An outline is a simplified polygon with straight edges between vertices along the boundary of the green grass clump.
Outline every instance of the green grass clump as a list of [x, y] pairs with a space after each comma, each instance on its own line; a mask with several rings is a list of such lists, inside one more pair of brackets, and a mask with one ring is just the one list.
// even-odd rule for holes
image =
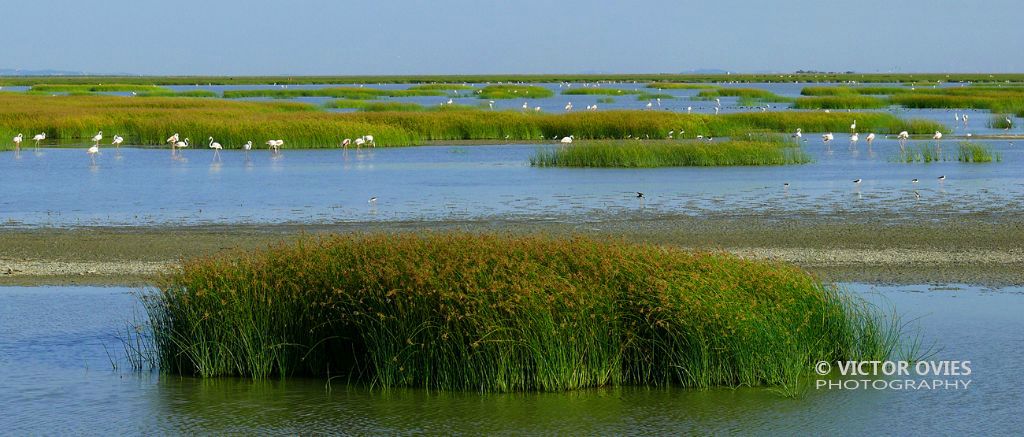
[[700, 90], [715, 89], [720, 88], [720, 86], [706, 83], [681, 83], [659, 82], [655, 82], [646, 85], [647, 88], [662, 89], [689, 89]]
[[875, 97], [860, 95], [837, 95], [835, 96], [801, 97], [795, 100], [793, 107], [797, 109], [874, 109], [887, 107], [889, 104], [887, 100]]
[[30, 91], [42, 93], [87, 93], [110, 92], [172, 92], [170, 89], [153, 85], [123, 84], [94, 84], [90, 85], [82, 84], [39, 84], [31, 86]]
[[599, 98], [597, 99], [597, 103], [602, 103], [606, 104], [615, 102], [615, 98], [609, 97], [602, 97], [604, 98]]
[[661, 99], [665, 100], [669, 99], [673, 99], [676, 97], [670, 94], [660, 93], [654, 93], [642, 92], [636, 95], [636, 99], [642, 101]]
[[525, 98], [529, 99], [538, 98], [546, 98], [554, 95], [553, 91], [541, 86], [531, 85], [489, 85], [477, 91], [478, 97], [482, 99], [508, 99]]
[[997, 153], [993, 153], [990, 147], [982, 144], [969, 142], [961, 142], [958, 146], [958, 156], [957, 161], [965, 163], [987, 163], [995, 161], [997, 162], [1001, 161], [1001, 156]]
[[220, 96], [216, 92], [204, 90], [173, 91], [170, 90], [166, 91], [152, 91], [138, 92], [133, 96], [140, 97], [189, 97], [210, 98], [214, 98]]
[[935, 162], [948, 161], [951, 157], [947, 154], [944, 155], [940, 146], [933, 144], [923, 144], [925, 145], [909, 146], [900, 150], [896, 158], [897, 162], [912, 163], [931, 163]]
[[330, 87], [332, 88], [309, 89], [271, 89], [249, 90], [224, 90], [224, 98], [243, 98], [264, 97], [282, 99], [301, 97], [324, 97], [343, 98], [361, 100], [371, 100], [386, 97], [438, 96], [443, 96], [447, 94], [445, 91], [432, 89], [404, 90], [378, 89], [366, 87]]
[[801, 164], [810, 162], [809, 156], [800, 149], [799, 145], [780, 141], [730, 141], [710, 142], [697, 140], [682, 142], [619, 140], [615, 141], [594, 141], [580, 142], [570, 145], [539, 149], [531, 159], [531, 165], [543, 167], [611, 167], [642, 168], [692, 166], [740, 166]]
[[757, 88], [717, 88], [713, 89], [700, 91], [694, 98], [704, 100], [711, 100], [722, 97], [738, 97], [742, 99], [751, 99], [763, 102], [784, 102], [793, 101], [791, 99], [777, 95], [770, 91]]
[[382, 111], [422, 111], [427, 109], [420, 104], [409, 102], [387, 101], [374, 101], [343, 99], [336, 99], [325, 103], [325, 107], [340, 109], [357, 109], [361, 111], [379, 112]]
[[465, 84], [441, 83], [434, 83], [432, 84], [423, 84], [411, 86], [407, 89], [412, 90], [442, 90], [446, 91], [451, 90], [472, 90], [476, 89], [473, 86]]
[[637, 90], [633, 90], [609, 88], [598, 88], [572, 88], [563, 90], [560, 94], [567, 95], [605, 95], [610, 96], [642, 94], [644, 92]]
[[889, 95], [913, 92], [907, 88], [891, 87], [851, 87], [833, 86], [829, 87], [823, 86], [813, 86], [811, 87], [804, 87], [801, 91], [801, 95], [808, 96], [837, 96], [860, 95]]
[[1012, 120], [1008, 121], [1010, 114], [993, 114], [990, 118], [988, 125], [992, 128], [1001, 129], [1007, 129], [1012, 128]]
[[795, 386], [817, 361], [886, 359], [898, 341], [898, 327], [875, 310], [796, 268], [777, 263], [749, 261], [723, 254], [693, 253], [670, 248], [586, 239], [441, 233], [419, 236], [411, 234], [338, 235], [304, 239], [253, 253], [242, 252], [187, 261], [162, 278], [156, 291], [144, 297], [160, 369], [173, 374], [259, 378], [294, 376], [337, 377], [382, 388], [405, 387], [483, 392], [556, 391], [605, 386], [678, 386], [704, 388], [719, 386]]

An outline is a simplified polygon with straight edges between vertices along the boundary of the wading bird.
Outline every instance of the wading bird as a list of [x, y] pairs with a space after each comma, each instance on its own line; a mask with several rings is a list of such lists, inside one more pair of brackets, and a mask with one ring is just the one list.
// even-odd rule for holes
[[919, 182], [918, 178], [913, 178], [911, 181], [912, 184], [915, 184]]
[[687, 112], [689, 115], [692, 111], [692, 106], [688, 106], [687, 108]]
[[946, 176], [944, 175], [940, 175], [937, 179], [940, 181], [942, 181], [946, 180]]
[[95, 164], [95, 156], [100, 153], [99, 152], [99, 146], [98, 144], [94, 144], [94, 145], [88, 148], [87, 153], [89, 154], [92, 164]]
[[653, 105], [652, 102], [648, 101], [646, 105], [645, 104], [646, 109], [652, 109]]
[[38, 149], [40, 141], [42, 141], [46, 139], [46, 134], [44, 131], [43, 133], [37, 134], [33, 136], [33, 139], [35, 143], [35, 148]]
[[174, 145], [178, 142], [179, 142], [179, 133], [175, 133], [167, 139], [166, 142], [172, 145], [172, 150], [175, 146]]
[[368, 203], [375, 206], [378, 198], [375, 196], [368, 199]]
[[522, 106], [522, 108], [524, 111], [529, 109], [528, 102], [524, 102]]
[[801, 139], [802, 137], [802, 130], [801, 128], [797, 128], [796, 132], [791, 136], [794, 138]]
[[118, 135], [114, 135], [112, 142], [112, 146], [113, 144], [119, 150], [119, 146], [123, 143], [124, 139], [124, 138]]
[[850, 139], [851, 145], [855, 145], [858, 143], [859, 139], [859, 134], [855, 132], [852, 135], [851, 133]]
[[92, 141], [94, 141], [94, 145], [98, 145], [99, 143], [103, 138], [103, 132], [99, 131], [97, 134], [92, 137]]
[[189, 138], [185, 138], [184, 141], [176, 141], [176, 142], [172, 144], [172, 151], [189, 147], [190, 143], [190, 142]]
[[266, 143], [269, 147], [271, 149], [275, 152], [279, 151], [279, 148], [284, 144], [284, 140], [268, 140]]
[[943, 135], [940, 131], [936, 131], [933, 136], [933, 140], [939, 140], [941, 139]]
[[640, 192], [636, 192], [636, 198], [644, 198], [644, 193]]
[[569, 136], [563, 137], [560, 141], [561, 143], [566, 144], [570, 144], [573, 142], [574, 138], [573, 134]]
[[214, 150], [214, 160], [218, 160], [220, 158], [219, 151], [222, 150], [222, 145], [219, 143], [214, 141], [214, 140], [213, 136], [209, 137], [209, 143], [208, 147]]
[[866, 141], [868, 145], [871, 145], [876, 137], [875, 133], [869, 133], [866, 138]]
[[851, 125], [850, 124], [850, 129], [851, 131], [855, 131], [856, 129], [856, 121], [855, 119]]
[[357, 148], [361, 148], [365, 143], [366, 142], [364, 138], [363, 137], [359, 137], [354, 140], [354, 143]]
[[376, 146], [374, 137], [372, 136], [374, 135], [366, 135], [362, 138], [366, 139], [364, 140], [373, 147], [375, 147]]
[[342, 140], [341, 145], [343, 148], [347, 148], [351, 143], [352, 141], [350, 138], [346, 138]]
[[858, 179], [853, 180], [853, 183], [858, 185], [861, 184], [862, 180], [863, 179], [858, 178]]
[[13, 140], [15, 147], [16, 150], [20, 150], [20, 146], [22, 142], [24, 137], [22, 133], [20, 133], [14, 137]]
[[822, 136], [824, 145], [825, 144], [827, 144], [834, 139], [834, 135], [830, 132], [823, 135]]
[[1006, 127], [1005, 130], [1009, 130], [1012, 126], [1012, 121], [1008, 116], [1004, 118], [1004, 119], [1006, 123]]

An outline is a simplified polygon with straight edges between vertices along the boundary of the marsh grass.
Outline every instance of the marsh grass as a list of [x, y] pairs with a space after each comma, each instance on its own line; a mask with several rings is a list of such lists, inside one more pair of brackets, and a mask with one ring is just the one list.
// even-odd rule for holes
[[1011, 114], [993, 114], [990, 118], [988, 124], [989, 127], [997, 129], [1007, 129], [1012, 128], [1012, 122], [1008, 122], [1007, 118], [1011, 117]]
[[860, 95], [836, 95], [832, 96], [801, 97], [795, 100], [793, 107], [797, 109], [874, 109], [889, 107], [889, 102], [885, 99], [870, 96]]
[[438, 233], [425, 235], [399, 234], [342, 235], [306, 238], [253, 253], [234, 253], [186, 261], [160, 280], [158, 290], [144, 297], [161, 370], [169, 373], [207, 377], [238, 376], [256, 379], [292, 376], [338, 377], [380, 388], [407, 387], [485, 392], [558, 391], [591, 387], [633, 385], [707, 388], [717, 386], [793, 387], [816, 361], [885, 359], [900, 341], [881, 312], [793, 267], [776, 263], [748, 261], [724, 254], [692, 253], [663, 247], [573, 238]]
[[324, 107], [343, 109], [356, 109], [362, 111], [374, 112], [387, 111], [425, 111], [427, 108], [419, 104], [411, 102], [387, 101], [373, 101], [346, 99], [337, 99], [326, 102]]
[[594, 141], [578, 142], [571, 145], [540, 148], [530, 160], [531, 165], [542, 167], [613, 167], [640, 168], [692, 166], [751, 166], [801, 164], [810, 162], [810, 157], [800, 149], [799, 145], [782, 141], [729, 141], [709, 142], [701, 140], [683, 141], [656, 141], [618, 140], [614, 141]]
[[535, 85], [489, 85], [477, 91], [477, 96], [482, 99], [509, 99], [524, 98], [528, 99], [552, 97], [554, 92], [544, 87]]
[[452, 91], [475, 90], [475, 87], [467, 84], [441, 83], [435, 83], [431, 84], [422, 84], [410, 86], [408, 90], [437, 90]]
[[978, 163], [1001, 162], [1001, 155], [992, 151], [990, 147], [983, 144], [968, 142], [960, 142], [958, 146], [957, 161], [965, 163]]
[[899, 151], [895, 161], [907, 163], [930, 163], [950, 160], [949, 154], [943, 152], [940, 146], [933, 144], [921, 144], [917, 145], [908, 146], [904, 149]]
[[611, 97], [603, 97], [597, 99], [597, 103], [602, 103], [607, 104], [616, 102], [615, 98]]
[[137, 92], [134, 97], [187, 97], [210, 98], [219, 97], [219, 94], [215, 92], [206, 90], [199, 90], [177, 91], [168, 90], [166, 91], [151, 91]]
[[560, 94], [567, 95], [605, 95], [609, 96], [630, 95], [643, 94], [643, 91], [614, 88], [598, 88], [600, 87], [582, 88], [578, 87], [574, 88], [564, 89]]
[[[844, 131], [853, 117], [864, 129], [884, 134], [906, 130], [917, 135], [948, 130], [941, 125], [927, 120], [903, 120], [890, 114], [875, 113], [765, 112], [714, 115], [672, 113], [668, 111], [582, 111], [555, 114], [514, 111], [484, 111], [461, 105], [447, 105], [436, 110], [332, 113], [310, 104], [269, 101], [250, 102], [218, 99], [170, 98], [160, 97], [138, 98], [100, 95], [80, 96], [39, 96], [20, 93], [0, 93], [0, 138], [11, 138], [19, 132], [46, 132], [48, 138], [63, 140], [89, 138], [99, 130], [119, 134], [135, 144], [164, 146], [164, 140], [173, 133], [194, 139], [213, 136], [227, 148], [237, 147], [249, 140], [260, 143], [268, 139], [284, 139], [286, 148], [336, 147], [340, 138], [373, 134], [379, 146], [406, 146], [433, 140], [532, 140], [571, 135], [584, 139], [618, 139], [632, 137], [666, 138], [669, 131], [684, 131], [693, 136], [737, 137], [760, 132], [790, 133], [801, 127], [806, 132]], [[2, 141], [0, 148], [12, 148], [10, 141]]]
[[170, 89], [154, 85], [126, 84], [94, 84], [90, 85], [84, 84], [39, 84], [31, 86], [30, 91], [42, 93], [87, 93], [110, 92], [172, 92]]
[[770, 91], [757, 88], [716, 88], [714, 89], [700, 91], [694, 98], [700, 100], [711, 100], [722, 97], [738, 97], [742, 99], [746, 99], [763, 102], [791, 102], [793, 99], [777, 95]]
[[675, 89], [698, 90], [716, 89], [721, 87], [717, 85], [706, 83], [681, 83], [659, 82], [654, 82], [646, 85], [647, 88], [660, 89]]
[[676, 97], [672, 95], [664, 93], [657, 93], [641, 92], [636, 95], [636, 99], [642, 101], [661, 99], [664, 100], [673, 99]]
[[361, 100], [371, 100], [386, 97], [438, 96], [444, 96], [448, 94], [443, 90], [437, 89], [412, 89], [406, 90], [380, 89], [365, 87], [332, 87], [316, 89], [268, 89], [246, 90], [225, 90], [222, 97], [229, 99], [263, 97], [279, 99], [286, 99], [300, 97], [324, 97], [343, 98]]

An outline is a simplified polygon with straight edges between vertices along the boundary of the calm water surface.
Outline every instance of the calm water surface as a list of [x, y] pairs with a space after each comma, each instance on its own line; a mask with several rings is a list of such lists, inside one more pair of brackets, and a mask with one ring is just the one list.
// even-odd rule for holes
[[702, 390], [624, 388], [541, 394], [430, 393], [420, 390], [395, 390], [387, 393], [335, 383], [329, 390], [321, 380], [296, 380], [255, 383], [236, 379], [203, 380], [111, 369], [108, 352], [115, 354], [122, 348], [118, 336], [138, 308], [131, 289], [64, 287], [0, 287], [0, 421], [0, 429], [13, 434], [53, 433], [198, 432], [289, 433], [299, 432], [386, 433], [466, 431], [476, 433], [723, 433], [790, 433], [795, 430], [815, 434], [966, 432], [998, 435], [1021, 430], [1024, 374], [1019, 352], [1024, 345], [1024, 288], [987, 289], [964, 286], [942, 287], [916, 286], [882, 287], [848, 284], [851, 291], [893, 308], [908, 318], [918, 318], [924, 340], [940, 347], [933, 359], [972, 361], [972, 382], [967, 390], [888, 391], [872, 390], [846, 391], [809, 388], [803, 397], [791, 400], [761, 388]]
[[[842, 134], [827, 148], [812, 133], [804, 146], [815, 162], [797, 166], [761, 167], [631, 169], [589, 169], [535, 168], [528, 161], [540, 145], [481, 145], [349, 150], [286, 150], [276, 156], [267, 151], [223, 151], [217, 161], [209, 149], [184, 150], [175, 160], [168, 149], [106, 148], [93, 164], [82, 149], [53, 148], [0, 153], [0, 227], [263, 223], [323, 223], [390, 220], [456, 220], [500, 217], [584, 221], [607, 215], [640, 211], [686, 215], [780, 212], [790, 214], [828, 214], [851, 212], [894, 216], [900, 219], [972, 212], [1018, 214], [1024, 211], [1024, 145], [1007, 140], [985, 140], [1003, 161], [986, 164], [967, 164], [951, 161], [926, 164], [897, 163], [898, 146], [893, 139], [878, 139], [870, 149], [864, 142], [853, 148]], [[946, 141], [943, 150], [955, 159], [956, 141]], [[643, 203], [635, 199], [635, 190], [646, 193]]]

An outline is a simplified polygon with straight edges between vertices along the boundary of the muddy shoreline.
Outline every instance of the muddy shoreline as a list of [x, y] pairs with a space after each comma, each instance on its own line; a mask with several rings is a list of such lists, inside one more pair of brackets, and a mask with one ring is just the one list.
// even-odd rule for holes
[[437, 230], [583, 235], [673, 246], [689, 249], [730, 252], [743, 257], [791, 262], [830, 281], [896, 284], [939, 283], [963, 283], [995, 286], [1024, 285], [1024, 219], [995, 216], [961, 216], [954, 220], [895, 224], [890, 221], [852, 220], [842, 217], [804, 217], [770, 218], [758, 216], [718, 217], [659, 216], [641, 219], [626, 217], [583, 223], [565, 223], [513, 220], [378, 222], [322, 224], [243, 224], [187, 226], [0, 229], [0, 285], [117, 285], [140, 286], [152, 283], [159, 274], [183, 258], [212, 255], [231, 250], [251, 250], [306, 235], [337, 232], [427, 232]]

